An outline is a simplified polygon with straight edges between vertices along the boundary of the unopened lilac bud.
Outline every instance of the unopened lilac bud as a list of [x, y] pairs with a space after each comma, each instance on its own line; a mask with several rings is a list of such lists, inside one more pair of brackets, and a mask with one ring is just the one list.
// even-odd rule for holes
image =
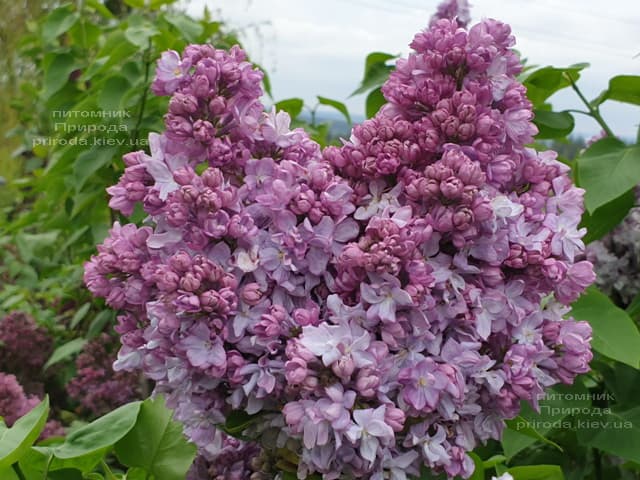
[[439, 189], [443, 196], [449, 199], [454, 199], [459, 198], [461, 194], [464, 187], [463, 182], [459, 178], [452, 176], [440, 182]]
[[192, 203], [195, 202], [200, 194], [199, 190], [195, 186], [191, 185], [185, 185], [180, 188], [180, 194], [183, 200], [188, 203]]
[[467, 207], [460, 207], [454, 212], [452, 220], [453, 226], [458, 230], [464, 230], [468, 228], [473, 223], [474, 219], [474, 215], [472, 211]]
[[434, 211], [433, 217], [434, 219], [434, 227], [436, 231], [443, 232], [448, 232], [453, 230], [453, 212], [449, 209], [442, 206], [438, 206]]
[[186, 291], [193, 292], [197, 291], [200, 287], [201, 283], [200, 279], [190, 272], [186, 272], [180, 279], [180, 288]]
[[290, 360], [285, 363], [285, 375], [288, 382], [292, 384], [297, 385], [302, 384], [309, 375], [309, 373], [306, 362], [300, 358], [295, 358]]
[[253, 306], [257, 304], [261, 301], [263, 297], [263, 293], [259, 284], [255, 283], [248, 283], [243, 287], [241, 292], [240, 297], [243, 302], [248, 305]]
[[172, 114], [179, 115], [187, 115], [192, 114], [196, 112], [198, 107], [197, 99], [191, 95], [187, 95], [180, 93], [175, 93], [172, 97], [169, 103], [169, 110]]
[[[204, 75], [195, 75], [193, 79], [192, 88], [193, 93], [196, 97], [203, 98], [207, 97], [209, 93], [210, 85], [209, 79]], [[187, 113], [193, 113], [191, 110]]]
[[355, 370], [355, 365], [351, 355], [344, 355], [331, 365], [334, 374], [345, 381], [351, 378], [351, 376]]
[[225, 313], [227, 309], [228, 305], [226, 301], [221, 297], [219, 293], [213, 290], [209, 290], [204, 292], [199, 295], [199, 302], [202, 310], [206, 312], [212, 312]]
[[475, 126], [470, 123], [462, 123], [458, 128], [457, 134], [458, 138], [462, 141], [467, 141], [472, 138], [475, 133]]
[[169, 262], [171, 267], [178, 272], [185, 272], [192, 267], [192, 258], [187, 252], [183, 251], [179, 251], [174, 254], [171, 258]]
[[385, 411], [385, 422], [396, 432], [400, 432], [404, 429], [404, 425], [406, 418], [405, 413], [400, 409], [390, 405], [387, 405]]
[[436, 109], [438, 110], [433, 111], [431, 115], [431, 118], [434, 123], [434, 124], [439, 125], [446, 121], [449, 116], [449, 111], [445, 109]]
[[356, 383], [356, 388], [359, 394], [366, 398], [371, 398], [375, 396], [378, 388], [380, 384], [380, 380], [376, 372], [370, 369], [363, 369], [358, 372]]
[[194, 171], [190, 168], [185, 166], [177, 169], [173, 173], [173, 178], [175, 182], [182, 186], [190, 185], [194, 177]]
[[441, 129], [447, 137], [452, 137], [456, 135], [460, 124], [460, 120], [456, 117], [450, 115], [441, 125]]
[[209, 106], [209, 110], [212, 116], [217, 116], [223, 114], [226, 110], [227, 106], [224, 98], [220, 96], [216, 96], [210, 101]]
[[143, 183], [139, 182], [130, 182], [125, 185], [126, 191], [126, 198], [129, 200], [134, 202], [143, 200], [147, 192], [147, 187]]
[[193, 125], [193, 135], [196, 140], [205, 143], [207, 143], [211, 141], [215, 133], [215, 130], [213, 126], [209, 121], [203, 120], [197, 120]]
[[201, 176], [203, 183], [210, 188], [214, 190], [220, 187], [224, 180], [222, 172], [217, 168], [210, 168], [205, 169]]

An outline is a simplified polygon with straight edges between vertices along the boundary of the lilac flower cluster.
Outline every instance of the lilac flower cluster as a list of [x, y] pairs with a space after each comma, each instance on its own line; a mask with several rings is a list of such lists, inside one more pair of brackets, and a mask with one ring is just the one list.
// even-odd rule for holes
[[456, 21], [456, 22], [459, 27], [466, 28], [471, 19], [470, 14], [470, 6], [467, 0], [443, 0], [438, 6], [436, 12], [431, 18], [429, 26], [433, 26], [438, 20], [445, 19]]
[[[536, 134], [531, 106], [515, 76], [521, 70], [508, 25], [488, 19], [466, 31], [445, 18], [414, 38], [414, 53], [399, 62], [382, 90], [388, 102], [374, 118], [353, 129], [351, 140], [323, 151], [300, 129], [290, 130], [286, 112], [262, 113], [260, 78], [237, 47], [227, 52], [200, 45], [162, 54], [153, 86], [155, 93], [171, 96], [164, 134], [151, 136], [151, 156], [139, 151], [125, 156], [126, 169], [118, 185], [109, 189], [112, 207], [127, 215], [139, 201], [149, 216], [144, 227], [117, 224], [85, 268], [85, 281], [91, 291], [122, 311], [117, 329], [122, 341], [116, 369], [141, 369], [166, 397], [202, 455], [191, 478], [274, 478], [277, 458], [296, 462], [298, 477], [396, 479], [418, 474], [422, 465], [450, 476], [470, 477], [474, 465], [467, 453], [479, 442], [499, 438], [506, 419], [518, 414], [521, 399], [536, 405], [545, 388], [559, 382], [569, 383], [589, 369], [591, 332], [587, 323], [566, 319], [569, 304], [595, 279], [590, 262], [577, 260], [584, 249], [579, 228], [583, 191], [573, 186], [566, 167], [550, 152], [539, 153], [525, 146]], [[242, 436], [255, 442], [242, 443], [221, 433], [226, 417], [239, 410], [251, 415]]]
[[47, 330], [37, 325], [32, 317], [22, 312], [16, 311], [10, 313], [0, 320], [0, 371], [9, 372], [16, 376], [23, 388], [30, 394], [43, 395], [44, 391], [43, 367], [53, 350], [53, 339]]
[[118, 339], [106, 333], [102, 334], [86, 344], [76, 359], [76, 374], [65, 387], [69, 397], [80, 403], [83, 409], [96, 416], [102, 415], [126, 403], [142, 397], [141, 386], [139, 377], [136, 373], [125, 371], [113, 371], [113, 365], [119, 345]]
[[[0, 416], [3, 417], [5, 423], [9, 428], [21, 417], [27, 414], [36, 406], [40, 403], [41, 399], [34, 395], [27, 395], [15, 375], [0, 372]], [[44, 430], [41, 432], [40, 439], [44, 439], [55, 436], [60, 436], [64, 435], [64, 430], [61, 424], [55, 420], [49, 420], [45, 425]]]

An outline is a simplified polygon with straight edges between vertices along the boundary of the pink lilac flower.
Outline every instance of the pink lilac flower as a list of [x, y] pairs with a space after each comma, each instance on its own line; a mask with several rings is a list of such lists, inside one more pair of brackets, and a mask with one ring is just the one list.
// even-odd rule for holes
[[[154, 135], [151, 155], [139, 153], [126, 158], [128, 169], [112, 190], [113, 206], [126, 214], [139, 202], [149, 217], [140, 225], [116, 225], [85, 268], [85, 284], [112, 307], [122, 310], [117, 329], [123, 343], [115, 364], [118, 370], [141, 370], [165, 396], [202, 455], [192, 471], [193, 478], [276, 478], [278, 461], [295, 459], [300, 479], [319, 473], [326, 480], [357, 478], [402, 480], [426, 467], [451, 478], [471, 476], [475, 464], [468, 454], [478, 443], [500, 438], [506, 420], [517, 416], [523, 399], [534, 407], [546, 388], [587, 371], [591, 358], [589, 325], [567, 318], [570, 303], [594, 280], [591, 264], [583, 259], [582, 191], [572, 184], [567, 167], [551, 152], [539, 152], [525, 146], [535, 135], [532, 106], [516, 76], [522, 71], [509, 26], [489, 18], [465, 31], [463, 13], [457, 12], [437, 20], [410, 43], [415, 52], [399, 61], [381, 90], [387, 102], [374, 117], [353, 128], [350, 140], [321, 150], [302, 129], [292, 129], [286, 112], [266, 112], [260, 102], [262, 77], [237, 46], [225, 52], [206, 45], [189, 45], [180, 56], [169, 53], [160, 60], [155, 92], [171, 96], [164, 134]], [[241, 412], [252, 415], [239, 442], [222, 434], [225, 419]], [[255, 452], [255, 463], [241, 457], [245, 452]]]
[[[0, 414], [3, 418], [6, 426], [11, 427], [20, 418], [27, 414], [40, 403], [41, 399], [34, 395], [27, 395], [14, 375], [0, 372]], [[56, 420], [48, 420], [43, 430], [40, 435], [41, 440], [51, 437], [64, 435], [64, 429], [60, 423]]]
[[141, 386], [141, 380], [136, 373], [124, 371], [114, 371], [113, 367], [118, 347], [117, 337], [104, 333], [86, 344], [76, 359], [76, 374], [69, 382], [66, 387], [67, 392], [72, 399], [80, 403], [82, 409], [96, 416], [102, 415], [124, 404], [142, 397]]

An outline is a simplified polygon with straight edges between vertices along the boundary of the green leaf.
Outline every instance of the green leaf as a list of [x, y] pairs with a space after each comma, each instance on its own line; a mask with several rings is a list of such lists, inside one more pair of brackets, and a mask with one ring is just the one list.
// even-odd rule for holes
[[598, 208], [591, 214], [587, 211], [583, 212], [580, 228], [584, 227], [588, 229], [583, 241], [587, 244], [593, 241], [600, 239], [618, 225], [626, 216], [635, 203], [635, 195], [634, 190], [630, 190], [616, 199]]
[[9, 467], [0, 468], [0, 477], [4, 480], [20, 480], [11, 466], [7, 466]]
[[494, 455], [488, 459], [483, 461], [483, 467], [488, 470], [489, 469], [493, 468], [497, 465], [504, 463], [507, 459], [504, 455]]
[[42, 26], [42, 36], [45, 43], [51, 42], [57, 38], [57, 37], [71, 28], [79, 18], [79, 15], [73, 11], [73, 7], [67, 4], [53, 10], [46, 18]]
[[17, 420], [10, 429], [3, 425], [0, 435], [0, 469], [8, 467], [17, 461], [29, 451], [32, 445], [36, 442], [46, 423], [49, 412], [49, 398], [46, 396], [35, 408], [25, 415]]
[[561, 451], [563, 450], [558, 444], [548, 439], [532, 426], [532, 424], [527, 420], [521, 416], [518, 416], [513, 419], [507, 420], [506, 425], [511, 429], [517, 432], [522, 435], [524, 435], [533, 439], [536, 441], [540, 441], [556, 448]]
[[[581, 383], [576, 382], [573, 386], [556, 386], [551, 389], [544, 398], [540, 400], [540, 413], [535, 412], [528, 403], [522, 401], [522, 408], [519, 416], [520, 420], [512, 420], [507, 422], [507, 428], [503, 431], [502, 444], [504, 453], [507, 458], [512, 458], [521, 451], [540, 440], [546, 443], [550, 442], [545, 436], [555, 428], [565, 427], [563, 420], [572, 408], [584, 408], [589, 407], [588, 392]], [[557, 446], [553, 441], [552, 445]]]
[[99, 464], [101, 456], [98, 455], [105, 452], [127, 435], [135, 425], [141, 406], [141, 402], [133, 402], [122, 406], [102, 417], [70, 433], [63, 444], [54, 448], [53, 453], [57, 459], [73, 459], [80, 460], [86, 456], [97, 456]]
[[299, 98], [289, 98], [275, 103], [276, 110], [278, 111], [282, 110], [288, 112], [292, 120], [299, 116], [302, 111], [304, 104], [303, 100]]
[[130, 85], [127, 79], [120, 75], [116, 75], [108, 78], [101, 89], [97, 99], [97, 104], [102, 110], [107, 111], [119, 110], [122, 98], [125, 92], [129, 89]]
[[350, 96], [354, 96], [368, 92], [373, 89], [376, 89], [382, 86], [388, 78], [390, 73], [394, 68], [383, 64], [376, 64], [362, 81], [361, 84]]
[[608, 99], [633, 104], [640, 105], [640, 76], [630, 75], [619, 75], [610, 79], [608, 89], [603, 92], [597, 99], [591, 102], [596, 106]]
[[629, 316], [634, 317], [638, 316], [640, 313], [640, 293], [639, 291], [632, 300], [630, 304], [627, 306], [626, 311]]
[[68, 342], [55, 349], [50, 358], [48, 359], [43, 368], [46, 370], [48, 368], [52, 365], [61, 361], [69, 358], [75, 354], [81, 351], [88, 340], [81, 338], [76, 338]]
[[485, 480], [485, 468], [483, 462], [478, 455], [472, 452], [469, 452], [469, 456], [473, 459], [474, 463], [474, 471], [469, 480]]
[[88, 312], [91, 307], [91, 303], [85, 303], [78, 309], [72, 318], [69, 325], [70, 328], [73, 329], [81, 322]]
[[113, 19], [114, 17], [110, 10], [103, 5], [99, 0], [86, 0], [86, 6], [93, 9], [99, 13], [105, 18], [109, 19]]
[[154, 475], [155, 480], [183, 480], [196, 455], [196, 448], [194, 444], [188, 442], [184, 436], [182, 425], [172, 420], [173, 412], [167, 408], [162, 397], [158, 397], [154, 399], [148, 399], [143, 402], [134, 428], [122, 439], [115, 446], [116, 454], [120, 462], [130, 467], [139, 467]]
[[255, 421], [259, 416], [259, 414], [252, 415], [245, 412], [246, 411], [233, 410], [226, 418], [224, 427], [224, 431], [230, 435], [240, 437], [243, 431], [255, 422]]
[[627, 147], [621, 142], [614, 138], [605, 138], [590, 146], [577, 160], [577, 167], [578, 171], [577, 178], [580, 186], [586, 189], [585, 204], [589, 212], [593, 213], [596, 209], [621, 196], [627, 192], [640, 182], [640, 146]]
[[183, 14], [173, 12], [164, 16], [165, 20], [176, 28], [184, 37], [188, 42], [197, 42], [200, 36], [203, 32], [203, 26], [199, 23]]
[[594, 447], [611, 454], [625, 459], [640, 462], [640, 405], [629, 410], [623, 411], [612, 411], [599, 416], [586, 415], [579, 417], [576, 430], [579, 441], [584, 445]]
[[570, 86], [570, 82], [567, 78], [568, 75], [575, 83], [579, 78], [579, 72], [589, 65], [586, 63], [580, 63], [565, 68], [561, 68], [549, 66], [532, 71], [523, 76], [523, 82], [527, 90], [527, 95], [534, 105], [538, 106], [543, 104], [547, 98], [557, 91]]
[[69, 80], [69, 76], [73, 71], [77, 69], [75, 58], [71, 55], [67, 53], [62, 53], [60, 54], [55, 54], [55, 56], [44, 72], [44, 83], [43, 98], [46, 100], [61, 89]]
[[361, 94], [367, 92], [372, 89], [379, 87], [385, 82], [393, 68], [385, 63], [397, 56], [382, 52], [372, 52], [366, 57], [365, 64], [364, 75], [360, 85], [350, 96]]
[[589, 287], [585, 293], [572, 305], [571, 315], [577, 320], [585, 320], [589, 322], [593, 330], [592, 348], [608, 357], [636, 368], [640, 368], [640, 334], [636, 325], [626, 312], [613, 304], [610, 298], [594, 287]]
[[135, 17], [131, 19], [131, 24], [125, 31], [125, 37], [130, 43], [142, 49], [147, 49], [149, 46], [149, 40], [160, 33], [156, 27], [148, 21], [137, 19], [140, 17]]
[[513, 476], [514, 480], [564, 480], [564, 476], [561, 468], [556, 465], [534, 465], [530, 466], [524, 466], [512, 467], [507, 471]]
[[148, 480], [147, 473], [144, 469], [139, 468], [135, 467], [137, 468], [132, 468], [128, 470], [122, 480]]
[[[102, 167], [110, 163], [114, 158], [117, 151], [116, 147], [95, 146], [90, 149], [85, 151], [78, 156], [74, 164], [75, 185], [74, 186], [78, 193], [82, 188], [88, 179], [98, 170]], [[104, 137], [94, 137], [101, 140]]]
[[385, 52], [372, 52], [367, 55], [365, 62], [365, 77], [367, 77], [376, 66], [380, 64], [386, 65], [386, 62], [395, 58], [397, 58], [397, 55], [393, 55]]
[[374, 117], [379, 110], [386, 102], [386, 101], [379, 87], [371, 91], [367, 97], [366, 102], [366, 117], [370, 118]]
[[110, 310], [104, 310], [99, 312], [92, 321], [87, 331], [86, 338], [91, 339], [95, 337], [101, 333], [106, 325], [114, 318], [114, 311]]
[[320, 104], [330, 106], [339, 111], [346, 119], [348, 124], [351, 125], [352, 121], [348, 110], [345, 104], [339, 101], [320, 96], [317, 96], [318, 101]]
[[573, 116], [567, 112], [557, 112], [542, 110], [534, 110], [535, 117], [533, 121], [540, 131], [535, 138], [542, 139], [563, 138], [570, 134], [573, 130], [575, 125]]

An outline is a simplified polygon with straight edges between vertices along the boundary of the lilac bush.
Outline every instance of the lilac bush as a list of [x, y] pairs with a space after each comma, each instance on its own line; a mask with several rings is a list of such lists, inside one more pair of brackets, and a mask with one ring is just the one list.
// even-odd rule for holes
[[70, 398], [78, 402], [82, 409], [97, 417], [104, 414], [124, 404], [143, 397], [139, 374], [123, 370], [113, 371], [113, 365], [119, 345], [118, 339], [107, 333], [103, 333], [85, 345], [75, 361], [76, 373], [66, 386], [66, 390]]
[[[546, 388], [589, 371], [591, 330], [588, 324], [570, 319], [568, 306], [594, 279], [592, 264], [581, 260], [584, 230], [579, 228], [583, 191], [576, 188], [554, 152], [538, 152], [526, 146], [536, 133], [531, 105], [515, 76], [522, 70], [508, 25], [487, 19], [466, 31], [455, 20], [441, 19], [413, 39], [414, 53], [400, 61], [382, 90], [388, 103], [373, 118], [354, 128], [350, 140], [321, 151], [302, 129], [291, 129], [287, 113], [265, 110], [260, 101], [262, 76], [236, 47], [227, 52], [204, 45], [189, 45], [182, 54], [167, 51], [159, 61], [153, 92], [170, 97], [165, 133], [150, 136], [150, 155], [141, 151], [125, 155], [126, 169], [118, 184], [110, 188], [111, 207], [128, 216], [139, 202], [148, 216], [143, 226], [117, 223], [86, 267], [84, 280], [91, 291], [122, 312], [117, 321], [122, 344], [115, 367], [120, 370], [141, 370], [166, 397], [201, 452], [190, 478], [273, 479], [279, 470], [292, 467], [301, 480], [315, 473], [328, 480], [341, 478], [402, 479], [418, 474], [422, 467], [468, 478], [475, 467], [469, 453], [479, 442], [500, 438], [505, 419], [516, 417], [523, 399], [536, 408]], [[244, 411], [243, 441], [228, 437], [229, 417]]]
[[30, 394], [42, 396], [44, 392], [44, 380], [43, 367], [53, 351], [53, 338], [45, 328], [38, 326], [32, 317], [20, 311], [13, 311], [0, 320], [0, 371], [8, 372], [16, 376], [23, 388]]

